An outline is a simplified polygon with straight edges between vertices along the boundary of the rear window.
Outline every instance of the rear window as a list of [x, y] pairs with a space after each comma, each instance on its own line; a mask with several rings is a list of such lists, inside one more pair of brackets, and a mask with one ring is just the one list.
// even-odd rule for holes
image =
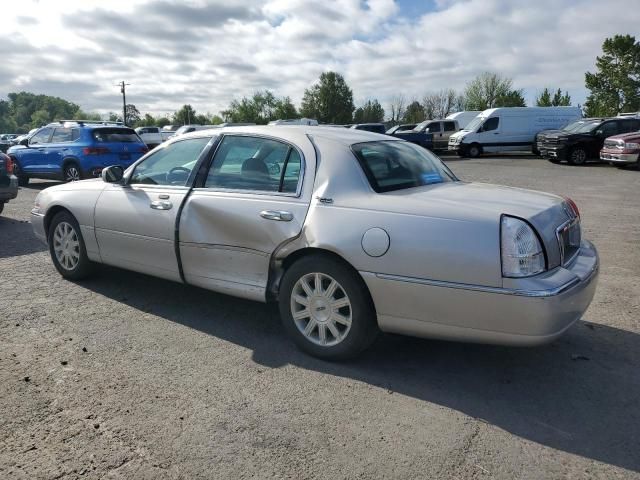
[[92, 136], [95, 141], [99, 143], [140, 143], [140, 139], [133, 129], [126, 128], [101, 128], [92, 130]]
[[458, 180], [454, 174], [434, 155], [427, 150], [419, 146], [408, 142], [390, 141], [380, 141], [355, 144], [352, 149], [365, 173], [373, 190], [379, 193], [434, 184]]

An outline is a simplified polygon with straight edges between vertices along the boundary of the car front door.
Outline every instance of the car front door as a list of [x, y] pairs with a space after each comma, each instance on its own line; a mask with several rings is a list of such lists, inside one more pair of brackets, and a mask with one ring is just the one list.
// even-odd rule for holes
[[41, 173], [47, 172], [46, 171], [48, 148], [49, 142], [53, 129], [49, 127], [45, 127], [38, 131], [29, 139], [28, 148], [22, 149], [19, 156], [20, 167], [26, 174]]
[[188, 192], [194, 168], [212, 138], [212, 136], [177, 141], [165, 146], [138, 163], [123, 184], [107, 184], [97, 202], [95, 209], [95, 233], [102, 261], [108, 264], [177, 281], [181, 281], [175, 249], [175, 229], [177, 216], [184, 198]]
[[185, 278], [188, 283], [225, 293], [264, 301], [271, 257], [277, 247], [300, 234], [309, 205], [308, 193], [303, 195], [303, 179], [307, 170], [307, 190], [312, 187], [312, 173], [304, 159], [315, 158], [312, 146], [306, 137], [302, 137], [297, 146], [275, 139], [253, 136], [227, 135], [222, 139], [208, 172], [186, 200], [179, 225], [180, 253]]
[[433, 149], [440, 149], [447, 148], [447, 144], [443, 142], [443, 135], [441, 122], [431, 122], [427, 124], [424, 131], [433, 135]]
[[478, 138], [484, 152], [499, 152], [503, 148], [500, 144], [500, 117], [491, 117], [486, 119], [478, 131]]
[[443, 149], [448, 148], [448, 142], [451, 135], [457, 131], [457, 122], [453, 121], [442, 121], [442, 137]]

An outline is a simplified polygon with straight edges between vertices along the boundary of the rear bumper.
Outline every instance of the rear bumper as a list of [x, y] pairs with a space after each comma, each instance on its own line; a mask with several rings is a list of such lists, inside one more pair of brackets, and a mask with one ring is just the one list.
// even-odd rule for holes
[[8, 185], [0, 185], [0, 202], [6, 202], [17, 197], [18, 193], [18, 179], [14, 175], [10, 175], [7, 180], [9, 180]]
[[379, 326], [384, 331], [431, 338], [482, 343], [525, 346], [544, 344], [556, 339], [583, 315], [592, 300], [597, 282], [599, 263], [597, 252], [590, 242], [583, 242], [580, 253], [568, 268], [559, 267], [545, 276], [541, 289], [495, 288], [418, 279], [410, 279], [366, 272], [360, 272], [370, 290], [378, 315]]
[[637, 163], [640, 157], [640, 153], [625, 154], [621, 153], [604, 151], [604, 150], [600, 152], [600, 159], [603, 161], [618, 164], [630, 164]]

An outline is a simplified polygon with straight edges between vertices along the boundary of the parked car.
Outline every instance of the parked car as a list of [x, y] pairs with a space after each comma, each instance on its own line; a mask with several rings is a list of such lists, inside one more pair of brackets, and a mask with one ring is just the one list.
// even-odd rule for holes
[[353, 124], [349, 126], [349, 128], [357, 130], [369, 131], [374, 133], [385, 134], [386, 130], [384, 124], [380, 123], [362, 123], [360, 124]]
[[10, 157], [4, 153], [0, 153], [0, 213], [2, 213], [5, 204], [11, 200], [16, 198], [18, 193], [18, 181], [13, 172], [13, 163]]
[[145, 127], [139, 127], [135, 129], [135, 131], [141, 139], [147, 146], [150, 149], [154, 148], [165, 141], [165, 139], [163, 136], [163, 132], [166, 136], [166, 139], [173, 135], [173, 132], [164, 132], [158, 127], [147, 126]]
[[[413, 130], [409, 131], [398, 132], [393, 135], [406, 140], [421, 145], [434, 150], [447, 150], [449, 136], [459, 130], [457, 120], [452, 120], [436, 119], [434, 120], [426, 120], [417, 125]], [[427, 146], [430, 142], [433, 146]]]
[[543, 157], [555, 164], [565, 160], [572, 165], [584, 165], [587, 161], [600, 161], [600, 151], [603, 147], [606, 138], [620, 134], [640, 130], [640, 118], [616, 117], [588, 122], [578, 128], [568, 132], [546, 135], [541, 150]]
[[450, 114], [445, 118], [448, 120], [456, 120], [458, 123], [459, 129], [463, 129], [474, 119], [482, 112], [480, 111], [460, 111], [462, 112], [457, 112]]
[[5, 153], [11, 145], [11, 139], [6, 135], [0, 135], [0, 152]]
[[603, 147], [600, 152], [600, 160], [616, 166], [620, 168], [624, 168], [630, 166], [634, 166], [640, 170], [640, 131], [613, 136], [605, 139]]
[[416, 124], [402, 124], [391, 127], [385, 132], [388, 135], [392, 135], [397, 132], [404, 132], [412, 130], [418, 125]]
[[477, 157], [483, 153], [490, 153], [510, 151], [530, 151], [533, 143], [535, 134], [543, 130], [553, 128], [560, 128], [570, 122], [582, 117], [581, 109], [577, 107], [506, 107], [485, 110], [460, 131], [450, 136], [448, 150], [457, 152], [461, 156]]
[[576, 130], [588, 122], [605, 120], [605, 118], [583, 118], [578, 120], [574, 121], [559, 129], [549, 129], [538, 132], [534, 137], [534, 142], [532, 146], [532, 153], [536, 155], [543, 156], [544, 149], [544, 145], [547, 136], [555, 135], [560, 133], [569, 132]]
[[104, 167], [115, 164], [127, 167], [149, 150], [133, 129], [116, 124], [78, 120], [63, 120], [48, 125], [36, 131], [31, 137], [21, 140], [19, 145], [11, 147], [8, 152], [14, 163], [15, 172], [21, 186], [28, 184], [30, 178], [48, 178], [62, 180], [66, 182], [98, 176]]
[[93, 263], [100, 262], [261, 302], [278, 302], [285, 330], [303, 350], [323, 358], [335, 359], [353, 356], [371, 344], [378, 330], [435, 338], [512, 345], [532, 345], [549, 342], [567, 330], [586, 310], [595, 292], [599, 256], [592, 244], [581, 238], [580, 215], [572, 200], [539, 192], [460, 181], [434, 154], [412, 143], [364, 131], [324, 127], [263, 127], [213, 129], [177, 137], [155, 149], [129, 168], [114, 166], [102, 170], [103, 182], [89, 181], [47, 188], [37, 196], [31, 218], [35, 235], [48, 243], [53, 264], [64, 278], [79, 279], [89, 274]]

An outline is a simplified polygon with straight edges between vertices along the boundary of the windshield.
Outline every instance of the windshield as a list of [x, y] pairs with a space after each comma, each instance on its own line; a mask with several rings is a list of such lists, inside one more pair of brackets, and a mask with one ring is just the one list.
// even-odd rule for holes
[[485, 119], [485, 117], [478, 116], [468, 123], [463, 130], [466, 131], [473, 131], [483, 123]]
[[142, 142], [134, 130], [127, 128], [100, 128], [92, 130], [92, 136], [96, 142], [107, 143], [113, 142], [132, 143], [137, 143]]
[[454, 181], [458, 180], [454, 174], [434, 155], [427, 150], [413, 143], [397, 141], [378, 141], [355, 144], [352, 148], [374, 191], [379, 193], [428, 185]]
[[573, 122], [572, 122], [562, 128], [562, 130], [570, 132], [576, 130], [580, 127], [585, 124], [585, 120], [578, 120]]

